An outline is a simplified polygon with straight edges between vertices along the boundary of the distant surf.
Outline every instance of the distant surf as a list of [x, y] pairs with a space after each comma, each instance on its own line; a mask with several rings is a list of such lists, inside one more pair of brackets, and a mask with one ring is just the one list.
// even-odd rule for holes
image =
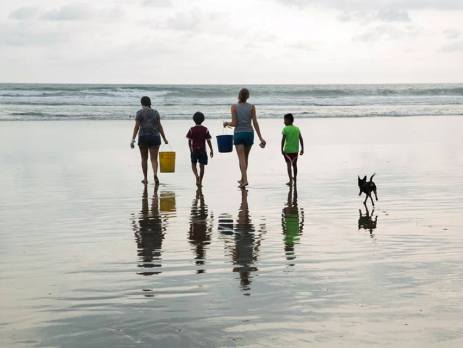
[[[0, 120], [57, 120], [96, 119], [105, 120], [132, 119], [139, 106], [139, 98], [144, 95], [150, 96], [154, 105], [164, 119], [186, 119], [199, 110], [205, 113], [207, 118], [220, 119], [228, 117], [230, 104], [234, 102], [240, 86], [234, 85], [93, 85], [71, 84], [0, 84]], [[463, 84], [380, 84], [376, 85], [247, 85], [251, 91], [251, 102], [255, 104], [261, 118], [278, 118], [289, 111], [301, 118], [366, 117], [448, 116], [463, 116]]]

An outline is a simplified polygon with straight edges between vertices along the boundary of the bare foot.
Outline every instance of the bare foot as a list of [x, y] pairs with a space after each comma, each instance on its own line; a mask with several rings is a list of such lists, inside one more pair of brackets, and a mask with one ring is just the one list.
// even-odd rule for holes
[[244, 188], [244, 187], [248, 186], [248, 182], [241, 182], [239, 186], [240, 188]]
[[141, 182], [142, 184], [147, 185], [148, 183], [147, 179], [143, 179]]
[[155, 186], [159, 185], [159, 180], [157, 176], [154, 176], [155, 185], [157, 185]]
[[290, 181], [285, 184], [288, 186], [292, 186], [293, 182], [291, 179]]

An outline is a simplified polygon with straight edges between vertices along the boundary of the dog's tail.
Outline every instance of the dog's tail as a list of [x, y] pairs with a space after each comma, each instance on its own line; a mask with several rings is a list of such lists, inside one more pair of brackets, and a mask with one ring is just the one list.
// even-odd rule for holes
[[371, 183], [373, 179], [376, 174], [375, 172], [370, 178], [369, 182], [370, 181]]

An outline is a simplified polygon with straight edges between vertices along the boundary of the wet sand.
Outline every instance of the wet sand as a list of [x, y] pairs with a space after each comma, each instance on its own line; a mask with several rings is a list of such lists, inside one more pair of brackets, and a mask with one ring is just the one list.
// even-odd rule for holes
[[[408, 118], [319, 119], [297, 121], [306, 142], [306, 153], [299, 161], [299, 180], [297, 193], [288, 189], [284, 162], [279, 152], [281, 121], [262, 119], [261, 126], [269, 145], [264, 150], [256, 146], [251, 153], [248, 191], [242, 192], [235, 186], [239, 175], [236, 154], [216, 154], [207, 168], [204, 189], [196, 192], [185, 137], [190, 121], [165, 121], [164, 126], [173, 149], [177, 152], [176, 174], [161, 174], [158, 192], [151, 183], [145, 191], [142, 185], [138, 151], [129, 149], [132, 121], [0, 122], [0, 238], [0, 347], [35, 347], [190, 347], [268, 346], [325, 347], [341, 346], [460, 347], [463, 343], [463, 206], [463, 159], [462, 150], [463, 118], [451, 117], [434, 118], [414, 117]], [[375, 172], [379, 199], [375, 210], [366, 211], [358, 194], [357, 175], [369, 175]], [[223, 134], [218, 120], [204, 123], [214, 135]]]

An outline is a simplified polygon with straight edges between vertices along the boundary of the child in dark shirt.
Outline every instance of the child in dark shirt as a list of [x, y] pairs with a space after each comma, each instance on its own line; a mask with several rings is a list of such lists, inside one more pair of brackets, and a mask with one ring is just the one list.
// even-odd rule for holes
[[[196, 112], [193, 116], [193, 119], [195, 123], [195, 126], [191, 127], [186, 136], [188, 139], [189, 146], [191, 155], [192, 169], [196, 179], [196, 184], [198, 187], [202, 187], [202, 182], [204, 175], [204, 169], [208, 162], [208, 156], [206, 150], [206, 140], [210, 150], [210, 157], [213, 158], [213, 150], [211, 140], [211, 136], [207, 128], [201, 125], [205, 118], [204, 114], [200, 112]], [[198, 175], [197, 165], [199, 161], [200, 170]]]

